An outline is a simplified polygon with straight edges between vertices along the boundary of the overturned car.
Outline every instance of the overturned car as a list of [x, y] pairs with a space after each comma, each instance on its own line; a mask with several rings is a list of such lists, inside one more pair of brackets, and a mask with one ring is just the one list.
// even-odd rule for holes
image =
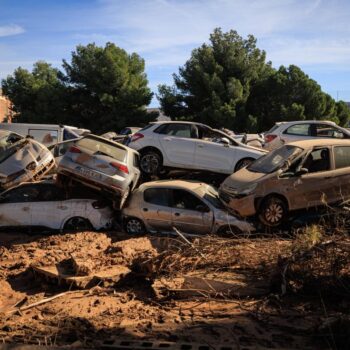
[[30, 138], [26, 138], [13, 132], [5, 130], [0, 130], [0, 189], [2, 190], [7, 189], [23, 182], [29, 182], [34, 180], [38, 180], [47, 173], [54, 167], [55, 163], [53, 156], [47, 148], [38, 142]]
[[283, 146], [258, 159], [247, 167], [233, 174], [222, 183], [219, 190], [219, 197], [226, 207], [232, 212], [242, 217], [247, 217], [257, 215], [262, 223], [268, 226], [279, 226], [287, 217], [290, 212], [298, 210], [318, 207], [350, 199], [350, 140], [317, 139], [294, 142]]

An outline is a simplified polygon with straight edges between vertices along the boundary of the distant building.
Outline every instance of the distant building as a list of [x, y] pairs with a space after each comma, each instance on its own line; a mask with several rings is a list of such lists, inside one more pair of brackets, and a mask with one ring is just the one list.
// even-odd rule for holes
[[167, 116], [162, 112], [160, 108], [147, 108], [147, 112], [149, 113], [158, 112], [159, 114], [159, 116], [155, 119], [158, 121], [170, 121], [171, 119], [171, 118]]
[[0, 88], [0, 122], [11, 122], [13, 117], [12, 105], [9, 99], [2, 95], [2, 92]]

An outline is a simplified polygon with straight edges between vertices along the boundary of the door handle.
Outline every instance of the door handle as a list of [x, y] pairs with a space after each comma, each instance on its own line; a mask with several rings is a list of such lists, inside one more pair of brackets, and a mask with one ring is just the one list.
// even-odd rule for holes
[[198, 144], [199, 149], [200, 148], [203, 148], [205, 146], [202, 144]]
[[167, 141], [171, 141], [172, 139], [168, 137], [165, 137], [164, 140]]
[[143, 211], [146, 212], [148, 211], [148, 208], [143, 208]]
[[28, 207], [23, 207], [22, 210], [25, 211], [29, 211], [30, 208]]
[[63, 210], [65, 210], [69, 208], [66, 206], [59, 206], [56, 208]]
[[173, 214], [176, 216], [180, 216], [180, 213], [175, 212], [177, 213]]
[[324, 179], [331, 179], [333, 177], [329, 176], [328, 177], [324, 177]]

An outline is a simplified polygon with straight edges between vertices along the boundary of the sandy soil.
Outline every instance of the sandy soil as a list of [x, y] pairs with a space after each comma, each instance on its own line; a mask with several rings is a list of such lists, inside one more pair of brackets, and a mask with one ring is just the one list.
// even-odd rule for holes
[[[290, 240], [273, 238], [257, 240], [239, 240], [229, 246], [217, 240], [211, 242], [210, 247], [198, 245], [200, 252], [184, 250], [177, 252], [170, 240], [145, 238], [131, 239], [115, 233], [82, 232], [73, 234], [34, 236], [0, 233], [0, 341], [55, 345], [98, 347], [107, 342], [126, 340], [159, 341], [206, 344], [210, 346], [229, 346], [233, 349], [302, 349], [339, 348], [319, 331], [326, 320], [350, 309], [349, 299], [339, 297], [336, 304], [321, 297], [288, 294], [282, 297], [273, 292], [273, 278], [279, 257], [286, 255], [291, 245]], [[174, 293], [160, 296], [152, 285], [160, 277], [170, 280], [186, 274], [202, 271], [210, 265], [210, 274], [238, 273], [271, 287], [263, 295], [207, 294], [181, 295]], [[116, 283], [103, 284], [82, 290], [72, 288], [34, 275], [31, 266], [52, 266], [73, 257], [89, 262], [89, 267], [96, 270], [108, 266], [126, 266], [132, 272]], [[29, 305], [68, 290], [72, 292], [41, 305], [25, 309]]]

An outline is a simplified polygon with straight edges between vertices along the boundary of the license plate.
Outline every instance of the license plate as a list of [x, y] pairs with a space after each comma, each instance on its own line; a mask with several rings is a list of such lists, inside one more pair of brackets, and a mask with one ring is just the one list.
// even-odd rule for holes
[[80, 173], [82, 176], [95, 179], [97, 180], [101, 180], [101, 175], [93, 171], [89, 170], [79, 167], [76, 168], [76, 169], [78, 173]]

